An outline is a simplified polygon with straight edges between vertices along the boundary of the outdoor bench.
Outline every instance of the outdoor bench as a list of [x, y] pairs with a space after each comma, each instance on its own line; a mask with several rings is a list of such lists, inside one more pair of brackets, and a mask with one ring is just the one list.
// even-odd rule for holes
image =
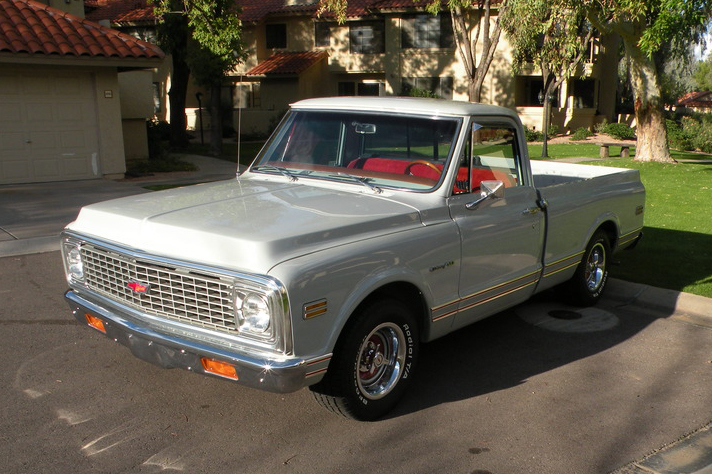
[[614, 146], [621, 147], [620, 157], [625, 158], [630, 157], [630, 145], [626, 143], [602, 143], [598, 146], [600, 146], [600, 152], [599, 154], [600, 158], [608, 158], [610, 155], [609, 151], [609, 147]]

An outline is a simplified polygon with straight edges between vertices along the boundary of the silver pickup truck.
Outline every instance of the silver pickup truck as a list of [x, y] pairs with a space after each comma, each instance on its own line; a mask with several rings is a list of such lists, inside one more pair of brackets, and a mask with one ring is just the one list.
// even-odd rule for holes
[[287, 392], [309, 386], [318, 401], [337, 413], [363, 420], [379, 418], [396, 404], [415, 373], [420, 345], [517, 304], [546, 289], [560, 285], [564, 297], [581, 306], [595, 303], [605, 289], [612, 252], [634, 245], [642, 234], [645, 191], [636, 170], [529, 161], [521, 123], [513, 111], [493, 106], [425, 99], [359, 97], [305, 100], [294, 104], [248, 170], [231, 180], [152, 193], [86, 206], [62, 234], [62, 250], [69, 288], [65, 298], [77, 319], [129, 348], [135, 356], [166, 368], [182, 368], [270, 391]]

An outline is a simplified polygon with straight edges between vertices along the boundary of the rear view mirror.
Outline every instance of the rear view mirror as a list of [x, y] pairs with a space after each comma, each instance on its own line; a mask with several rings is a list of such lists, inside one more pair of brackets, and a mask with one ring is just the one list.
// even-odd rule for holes
[[376, 126], [375, 124], [363, 123], [353, 122], [352, 124], [354, 127], [356, 133], [363, 134], [375, 134], [376, 132]]

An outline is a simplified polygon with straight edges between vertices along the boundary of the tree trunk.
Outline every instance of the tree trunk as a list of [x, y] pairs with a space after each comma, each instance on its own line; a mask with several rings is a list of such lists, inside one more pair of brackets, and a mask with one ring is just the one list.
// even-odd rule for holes
[[671, 157], [669, 148], [660, 83], [657, 69], [653, 60], [644, 54], [638, 45], [639, 35], [628, 36], [622, 34], [626, 52], [630, 60], [631, 85], [634, 93], [636, 123], [637, 121], [637, 139], [635, 157], [635, 161], [675, 162]]
[[223, 125], [222, 120], [221, 97], [222, 86], [218, 83], [211, 86], [210, 111], [211, 122], [210, 145], [210, 154], [215, 157], [222, 155], [222, 145]]
[[190, 74], [190, 70], [184, 58], [174, 54], [172, 58], [171, 88], [169, 92], [170, 104], [170, 148], [175, 149], [183, 149], [187, 148], [189, 142], [186, 132], [186, 119], [185, 112], [186, 96]]

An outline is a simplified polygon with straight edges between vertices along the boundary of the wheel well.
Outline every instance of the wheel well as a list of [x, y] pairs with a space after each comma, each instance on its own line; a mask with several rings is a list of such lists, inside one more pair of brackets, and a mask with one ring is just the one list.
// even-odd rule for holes
[[611, 249], [615, 249], [617, 244], [618, 234], [618, 230], [616, 224], [612, 221], [606, 221], [599, 226], [597, 230], [603, 230], [607, 235], [609, 239], [609, 244]]
[[373, 292], [359, 304], [354, 313], [358, 313], [360, 309], [376, 300], [383, 299], [394, 299], [407, 306], [415, 318], [419, 327], [419, 331], [421, 340], [427, 340], [428, 325], [426, 324], [428, 316], [428, 312], [426, 303], [421, 291], [415, 286], [410, 283], [404, 282], [395, 282], [382, 286]]

